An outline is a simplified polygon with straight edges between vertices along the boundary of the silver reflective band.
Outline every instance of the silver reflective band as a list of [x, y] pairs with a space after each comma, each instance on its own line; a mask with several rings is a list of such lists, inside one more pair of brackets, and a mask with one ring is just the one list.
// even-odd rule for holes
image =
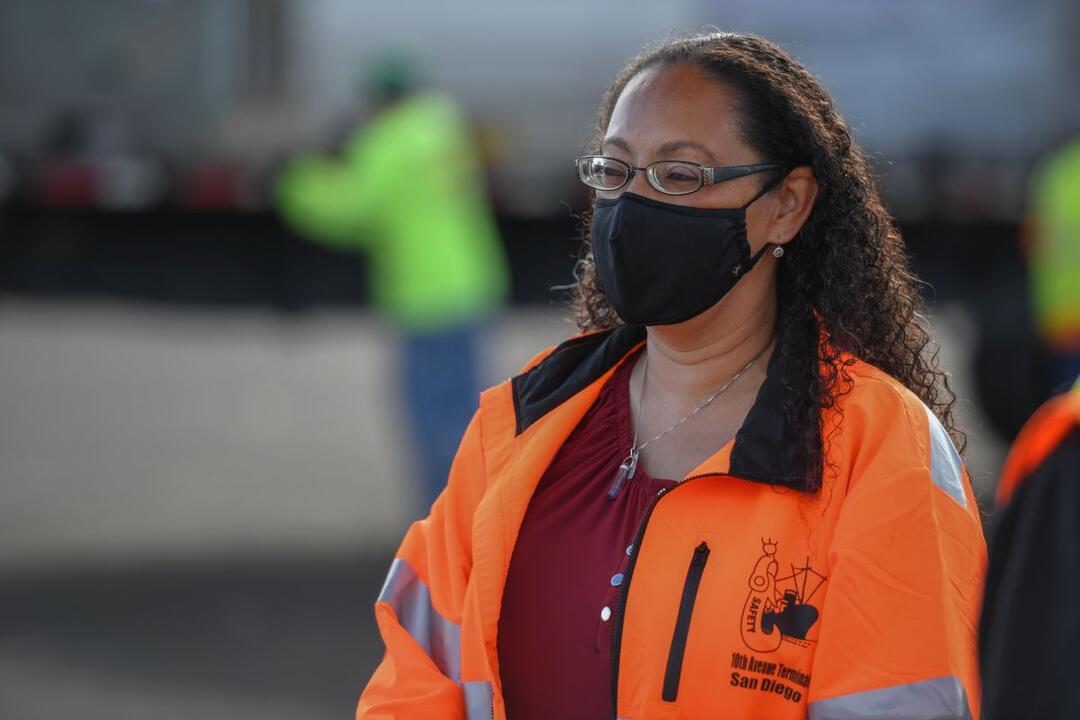
[[473, 682], [465, 682], [463, 686], [464, 690], [466, 710], [466, 717], [470, 720], [491, 720], [493, 716], [493, 691], [491, 683], [484, 681], [477, 681]]
[[846, 695], [813, 702], [808, 705], [808, 720], [856, 720], [864, 718], [877, 718], [891, 720], [972, 720], [963, 684], [953, 676], [945, 676], [929, 680]]
[[930, 464], [932, 479], [935, 485], [951, 496], [957, 503], [966, 509], [967, 503], [964, 487], [962, 462], [948, 434], [932, 411], [924, 405], [928, 420], [930, 444]]
[[405, 560], [397, 558], [393, 562], [378, 599], [390, 605], [401, 624], [432, 660], [445, 676], [460, 685], [461, 631], [460, 625], [445, 618], [433, 608], [428, 587], [418, 576], [414, 569]]

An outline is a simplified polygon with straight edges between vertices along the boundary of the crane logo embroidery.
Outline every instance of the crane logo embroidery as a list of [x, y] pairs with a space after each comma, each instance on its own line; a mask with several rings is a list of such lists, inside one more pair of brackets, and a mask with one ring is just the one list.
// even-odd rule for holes
[[809, 603], [828, 578], [811, 568], [808, 557], [803, 567], [790, 566], [790, 574], [778, 577], [781, 568], [776, 558], [778, 542], [762, 538], [762, 554], [757, 560], [748, 581], [749, 591], [741, 614], [740, 629], [742, 640], [750, 650], [766, 653], [776, 651], [784, 641], [805, 647], [813, 641], [806, 641], [807, 632], [818, 621], [819, 609]]

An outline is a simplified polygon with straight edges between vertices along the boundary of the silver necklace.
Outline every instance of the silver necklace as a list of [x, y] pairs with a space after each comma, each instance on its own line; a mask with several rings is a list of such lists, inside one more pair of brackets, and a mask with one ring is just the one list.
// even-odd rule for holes
[[630, 453], [621, 464], [615, 478], [608, 492], [608, 498], [614, 500], [624, 483], [634, 477], [637, 468], [641, 450], [650, 444], [659, 440], [677, 429], [688, 420], [703, 410], [740, 378], [746, 371], [750, 369], [769, 347], [768, 344], [741, 369], [703, 402], [685, 415], [667, 429], [639, 445], [637, 444], [641, 413], [641, 409], [646, 387], [648, 363], [648, 356], [647, 351], [644, 361], [642, 385], [641, 393], [638, 400], [636, 416], [639, 422], [635, 424], [635, 430]]

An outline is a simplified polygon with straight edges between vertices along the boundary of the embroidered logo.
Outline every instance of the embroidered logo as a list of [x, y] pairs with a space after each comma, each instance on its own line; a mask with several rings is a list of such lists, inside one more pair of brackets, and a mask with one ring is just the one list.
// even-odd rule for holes
[[805, 639], [808, 631], [818, 621], [819, 609], [809, 603], [828, 578], [813, 570], [807, 557], [805, 566], [797, 567], [792, 563], [790, 575], [777, 577], [780, 567], [776, 557], [778, 542], [762, 538], [762, 554], [756, 561], [748, 581], [749, 590], [740, 619], [740, 631], [744, 644], [752, 650], [765, 653], [777, 650], [784, 641], [806, 647], [812, 642]]

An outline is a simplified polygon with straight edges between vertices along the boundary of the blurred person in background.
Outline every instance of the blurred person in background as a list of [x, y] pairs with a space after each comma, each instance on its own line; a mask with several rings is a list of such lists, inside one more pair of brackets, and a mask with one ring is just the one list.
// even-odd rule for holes
[[1076, 648], [1080, 643], [1080, 615], [1077, 610], [1080, 599], [1080, 382], [1069, 390], [1056, 396], [1041, 407], [1021, 431], [1005, 463], [996, 496], [1000, 514], [991, 538], [985, 594], [980, 625], [980, 652], [986, 720], [1006, 720], [1012, 718], [1080, 718], [1080, 688], [1074, 677]]
[[699, 717], [790, 718], [977, 718], [980, 698], [975, 630], [986, 555], [979, 515], [961, 458], [951, 392], [933, 351], [899, 233], [877, 194], [865, 157], [819, 81], [779, 46], [755, 36], [712, 32], [669, 40], [633, 58], [611, 85], [600, 108], [593, 154], [578, 159], [578, 173], [595, 195], [573, 305], [582, 334], [540, 354], [517, 376], [485, 392], [455, 460], [447, 490], [405, 536], [375, 607], [386, 653], [358, 702], [358, 717], [534, 718]]
[[1037, 328], [1051, 356], [1052, 380], [1050, 387], [1068, 382], [1080, 375], [1080, 137], [1047, 157], [1037, 169], [1031, 183], [1030, 204], [1022, 235], [1022, 242], [1029, 258], [1029, 275]]
[[483, 337], [491, 318], [508, 296], [508, 265], [486, 195], [481, 164], [462, 111], [449, 96], [419, 90], [414, 63], [402, 55], [392, 55], [375, 62], [370, 85], [376, 116], [348, 139], [341, 158], [299, 157], [286, 168], [277, 184], [281, 214], [299, 232], [331, 248], [367, 252], [374, 305], [402, 337], [401, 379], [405, 407], [423, 483], [420, 505], [427, 509], [443, 488], [456, 447], [477, 404], [483, 376], [481, 361]]

